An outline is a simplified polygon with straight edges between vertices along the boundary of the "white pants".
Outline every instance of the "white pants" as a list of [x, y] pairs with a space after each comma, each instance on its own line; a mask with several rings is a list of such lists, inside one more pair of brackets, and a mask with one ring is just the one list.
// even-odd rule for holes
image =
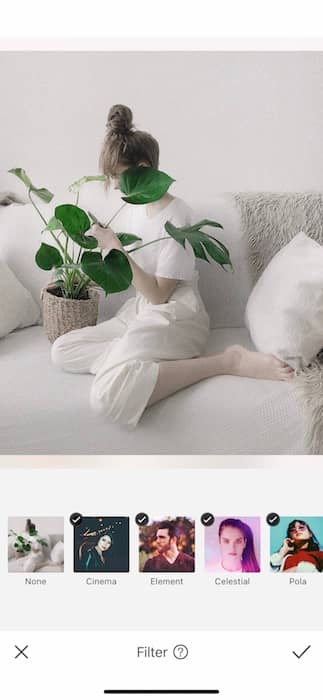
[[115, 422], [131, 426], [136, 426], [153, 392], [158, 378], [159, 362], [167, 360], [187, 359], [199, 356], [204, 351], [209, 331], [209, 319], [197, 290], [189, 284], [181, 283], [167, 303], [156, 305], [151, 304], [140, 294], [125, 303], [115, 317], [98, 325], [72, 331], [58, 338], [52, 346], [52, 357], [53, 363], [66, 371], [76, 373], [90, 373], [95, 375], [90, 396], [91, 405], [94, 411]]

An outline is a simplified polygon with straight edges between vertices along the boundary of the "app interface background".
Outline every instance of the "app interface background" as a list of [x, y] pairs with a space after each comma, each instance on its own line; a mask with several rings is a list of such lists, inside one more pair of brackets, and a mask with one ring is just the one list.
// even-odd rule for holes
[[[64, 575], [33, 574], [33, 578], [46, 578], [45, 587], [27, 584], [25, 574], [8, 574], [7, 551], [3, 549], [0, 566], [3, 595], [0, 601], [1, 629], [60, 630], [134, 630], [138, 629], [165, 630], [178, 629], [215, 630], [271, 630], [322, 629], [323, 614], [318, 602], [322, 589], [321, 577], [312, 574], [294, 575], [297, 583], [290, 583], [290, 576], [275, 576], [270, 569], [269, 557], [271, 553], [270, 529], [265, 520], [268, 513], [276, 512], [291, 519], [295, 516], [323, 517], [320, 487], [313, 491], [313, 478], [319, 483], [319, 474], [303, 459], [303, 467], [293, 470], [293, 492], [290, 487], [291, 473], [288, 469], [238, 470], [207, 470], [163, 469], [107, 472], [93, 468], [76, 472], [72, 470], [0, 470], [0, 480], [2, 485], [0, 498], [1, 528], [5, 536], [9, 517], [15, 514], [63, 517], [65, 524], [65, 556]], [[183, 584], [179, 586], [151, 585], [152, 574], [139, 573], [139, 529], [134, 519], [140, 511], [152, 516], [161, 514], [195, 517], [195, 573], [182, 574]], [[218, 585], [215, 581], [219, 575], [205, 570], [205, 528], [199, 519], [206, 511], [218, 516], [260, 517], [261, 557], [261, 573], [249, 574], [250, 582], [247, 586]], [[129, 516], [130, 572], [112, 574], [117, 585], [97, 585], [86, 581], [99, 576], [109, 578], [108, 574], [73, 573], [73, 528], [69, 521], [70, 514], [76, 511], [88, 516]], [[157, 574], [162, 578], [180, 578], [179, 574]], [[8, 600], [19, 600], [19, 606], [7, 605]], [[279, 473], [279, 490], [276, 484]], [[19, 479], [19, 490], [15, 489]]]

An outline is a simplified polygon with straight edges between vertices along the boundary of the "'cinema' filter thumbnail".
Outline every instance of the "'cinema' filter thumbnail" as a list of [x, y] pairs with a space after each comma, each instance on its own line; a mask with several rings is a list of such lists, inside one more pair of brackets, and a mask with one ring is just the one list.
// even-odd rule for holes
[[164, 517], [151, 519], [148, 525], [139, 527], [139, 571], [147, 573], [187, 573], [195, 571], [195, 523], [192, 518], [184, 516], [179, 516], [172, 518], [168, 516]]
[[83, 517], [80, 523], [74, 527], [74, 572], [95, 573], [103, 572], [120, 573], [129, 571], [129, 517], [116, 517]]

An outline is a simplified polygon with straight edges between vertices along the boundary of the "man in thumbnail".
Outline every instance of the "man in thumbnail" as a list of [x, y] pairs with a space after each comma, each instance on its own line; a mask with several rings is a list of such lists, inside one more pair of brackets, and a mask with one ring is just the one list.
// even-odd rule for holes
[[174, 524], [170, 521], [165, 521], [158, 524], [156, 532], [155, 543], [158, 554], [148, 559], [145, 564], [143, 571], [148, 572], [174, 573], [189, 572], [194, 572], [194, 558], [180, 551], [177, 545], [177, 536]]

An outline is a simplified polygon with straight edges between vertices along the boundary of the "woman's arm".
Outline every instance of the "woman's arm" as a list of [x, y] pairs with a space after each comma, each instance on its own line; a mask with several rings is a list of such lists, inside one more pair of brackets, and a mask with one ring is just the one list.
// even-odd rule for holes
[[285, 558], [289, 554], [290, 554], [294, 551], [294, 547], [291, 540], [289, 538], [285, 538], [282, 545], [280, 549], [270, 557], [270, 563], [274, 566], [282, 566]]
[[127, 256], [131, 266], [133, 275], [132, 285], [151, 303], [154, 304], [161, 304], [167, 302], [176, 288], [177, 280], [159, 277], [146, 273], [138, 264], [134, 262], [130, 256]]
[[284, 555], [281, 554], [280, 551], [279, 552], [273, 553], [270, 558], [270, 562], [272, 566], [277, 567], [282, 565], [284, 559]]
[[167, 302], [177, 286], [177, 280], [160, 277], [156, 277], [144, 271], [131, 257], [123, 247], [111, 228], [103, 228], [97, 225], [91, 227], [90, 233], [98, 240], [98, 245], [108, 253], [113, 249], [121, 250], [128, 258], [133, 274], [133, 278], [132, 283], [136, 290], [142, 294], [151, 304], [161, 304]]

